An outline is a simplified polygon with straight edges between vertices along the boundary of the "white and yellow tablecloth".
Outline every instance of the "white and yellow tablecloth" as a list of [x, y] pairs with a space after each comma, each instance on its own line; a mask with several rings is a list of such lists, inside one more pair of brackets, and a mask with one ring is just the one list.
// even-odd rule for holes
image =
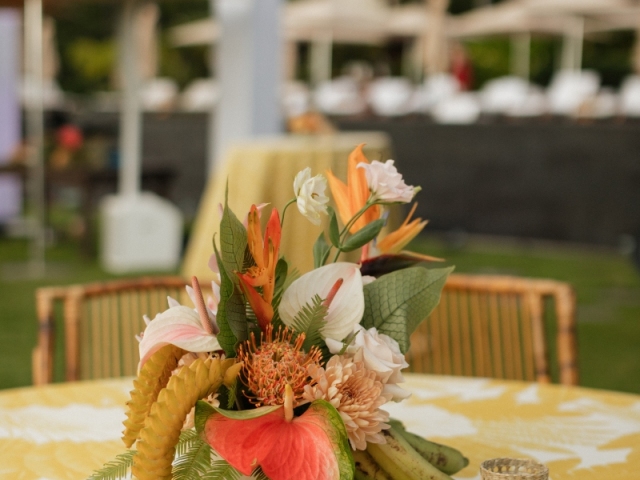
[[[327, 135], [289, 135], [248, 141], [232, 147], [223, 164], [209, 180], [200, 203], [183, 263], [182, 272], [188, 279], [195, 274], [202, 280], [210, 279], [212, 274], [207, 265], [212, 250], [212, 237], [218, 230], [220, 220], [219, 205], [224, 203], [225, 187], [228, 181], [228, 205], [240, 219], [245, 218], [252, 204], [268, 203], [282, 211], [283, 206], [293, 197], [293, 179], [300, 170], [310, 166], [313, 176], [331, 169], [341, 180], [346, 180], [348, 154], [360, 143], [365, 143], [364, 153], [371, 160], [385, 160], [392, 158], [389, 137], [382, 132], [351, 132]], [[290, 263], [303, 273], [313, 268], [312, 246], [326, 224], [326, 218], [322, 226], [314, 226], [292, 206], [287, 212], [280, 250]]]
[[[408, 375], [406, 387], [414, 393], [411, 398], [399, 404], [387, 405], [391, 415], [403, 421], [409, 430], [436, 441], [456, 447], [469, 457], [470, 465], [453, 477], [457, 479], [479, 479], [479, 464], [485, 459], [503, 456], [534, 458], [548, 465], [551, 480], [637, 480], [640, 476], [640, 396], [572, 387], [456, 377]], [[85, 478], [95, 469], [125, 450], [120, 438], [125, 402], [132, 384], [131, 378], [0, 391], [0, 479], [25, 480], [76, 480]]]

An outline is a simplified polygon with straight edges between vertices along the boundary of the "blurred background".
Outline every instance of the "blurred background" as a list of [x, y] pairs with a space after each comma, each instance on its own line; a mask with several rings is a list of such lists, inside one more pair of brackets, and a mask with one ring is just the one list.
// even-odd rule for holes
[[[304, 139], [348, 132], [381, 131], [388, 151], [408, 183], [422, 186], [416, 215], [431, 221], [411, 249], [444, 258], [460, 272], [501, 274], [558, 279], [573, 284], [577, 295], [578, 343], [582, 386], [640, 393], [640, 2], [629, 0], [422, 0], [301, 0], [264, 2], [219, 0], [141, 1], [0, 1], [0, 389], [31, 384], [31, 351], [38, 335], [34, 288], [154, 273], [186, 273], [184, 251], [195, 251], [198, 216], [212, 207], [203, 200], [208, 185], [224, 176], [224, 164], [233, 142], [286, 132]], [[150, 221], [143, 240], [130, 237], [129, 223], [138, 225]], [[136, 263], [142, 252], [149, 253], [148, 262]], [[282, 177], [282, 189], [289, 189], [291, 179]], [[278, 170], [262, 181], [273, 182]], [[138, 197], [140, 190], [154, 196]]]

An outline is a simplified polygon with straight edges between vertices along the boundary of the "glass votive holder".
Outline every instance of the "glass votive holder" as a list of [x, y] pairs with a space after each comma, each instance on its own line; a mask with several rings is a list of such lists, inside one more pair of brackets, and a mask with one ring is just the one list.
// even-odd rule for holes
[[548, 480], [549, 470], [546, 466], [532, 460], [505, 458], [494, 458], [496, 459], [485, 460], [480, 467], [481, 476], [482, 480]]

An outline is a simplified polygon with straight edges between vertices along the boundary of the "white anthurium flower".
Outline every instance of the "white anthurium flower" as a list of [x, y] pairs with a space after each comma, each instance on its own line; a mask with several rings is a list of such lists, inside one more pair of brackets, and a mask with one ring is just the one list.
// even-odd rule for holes
[[364, 169], [368, 185], [372, 195], [372, 200], [378, 203], [388, 204], [395, 203], [409, 203], [420, 189], [412, 186], [406, 185], [402, 176], [397, 170], [393, 160], [388, 160], [384, 163], [375, 160], [368, 164], [362, 162], [356, 167]]
[[179, 304], [174, 299], [169, 299], [170, 308], [159, 314], [151, 321], [147, 325], [139, 345], [140, 359], [139, 368], [148, 360], [151, 355], [166, 345], [172, 344], [189, 352], [211, 352], [221, 349], [216, 336], [205, 329], [201, 322], [199, 314], [195, 310]]
[[[383, 392], [391, 395], [393, 401], [401, 401], [411, 394], [396, 384], [404, 382], [401, 370], [409, 366], [400, 350], [397, 341], [387, 335], [379, 333], [375, 327], [367, 329], [358, 324], [354, 330], [355, 336], [351, 344], [346, 347], [344, 354], [351, 355], [355, 361], [363, 361], [367, 369], [376, 372], [377, 379], [384, 384]], [[336, 354], [340, 353], [346, 346], [341, 342], [328, 338], [325, 341], [331, 353]]]
[[326, 195], [327, 181], [325, 177], [321, 174], [311, 177], [311, 169], [308, 167], [296, 174], [294, 181], [294, 191], [296, 198], [296, 203], [300, 213], [309, 219], [314, 225], [320, 225], [320, 213], [327, 214], [327, 206], [329, 199]]
[[302, 276], [291, 284], [289, 288], [284, 292], [279, 308], [280, 317], [284, 324], [288, 326], [292, 325], [294, 319], [304, 306], [312, 303], [313, 298], [317, 295], [323, 299], [327, 298], [338, 281], [343, 280], [330, 302], [322, 333], [323, 337], [343, 339], [348, 335], [361, 320], [364, 312], [364, 298], [362, 277], [358, 265], [351, 263], [339, 262], [318, 268]]

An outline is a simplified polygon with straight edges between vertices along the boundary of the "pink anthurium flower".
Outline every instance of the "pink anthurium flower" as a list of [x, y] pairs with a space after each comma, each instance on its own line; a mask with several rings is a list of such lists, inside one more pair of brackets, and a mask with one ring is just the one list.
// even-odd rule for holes
[[204, 421], [203, 430], [205, 439], [222, 458], [244, 475], [250, 475], [259, 466], [270, 480], [335, 480], [353, 478], [354, 464], [344, 425], [339, 414], [329, 402], [316, 399], [302, 415], [294, 418], [292, 406], [266, 407], [245, 411], [227, 411], [198, 402], [196, 415], [201, 416], [200, 408], [209, 408], [210, 416]]
[[325, 318], [325, 325], [321, 332], [323, 337], [341, 340], [351, 333], [356, 325], [361, 321], [364, 311], [363, 279], [358, 265], [344, 262], [339, 262], [318, 268], [302, 276], [291, 284], [284, 293], [278, 310], [282, 321], [286, 326], [291, 326], [295, 317], [306, 305], [311, 304], [315, 294], [324, 300], [330, 300], [327, 316]]
[[169, 309], [159, 314], [151, 322], [146, 318], [147, 326], [141, 338], [139, 346], [140, 359], [139, 368], [145, 363], [151, 355], [166, 345], [172, 344], [189, 352], [197, 353], [221, 350], [216, 334], [219, 330], [215, 322], [215, 313], [205, 306], [198, 280], [193, 276], [193, 289], [188, 291], [197, 308], [196, 310], [181, 305], [169, 296]]

